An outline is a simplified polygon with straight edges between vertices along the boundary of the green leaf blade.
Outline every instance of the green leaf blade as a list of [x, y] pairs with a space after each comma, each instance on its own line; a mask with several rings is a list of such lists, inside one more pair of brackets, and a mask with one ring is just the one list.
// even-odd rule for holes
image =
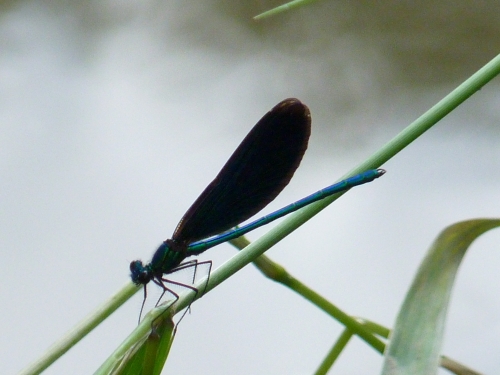
[[440, 354], [444, 331], [446, 315], [452, 289], [457, 271], [467, 250], [472, 242], [481, 234], [500, 225], [500, 219], [477, 219], [456, 223], [446, 228], [436, 239], [422, 263], [412, 284], [398, 315], [386, 354], [382, 375], [419, 374], [436, 374], [440, 361]]

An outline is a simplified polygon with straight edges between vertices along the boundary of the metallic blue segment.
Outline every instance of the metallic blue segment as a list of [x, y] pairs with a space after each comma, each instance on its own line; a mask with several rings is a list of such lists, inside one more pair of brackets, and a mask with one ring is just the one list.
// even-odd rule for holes
[[150, 266], [152, 271], [155, 275], [168, 274], [172, 270], [179, 266], [185, 257], [185, 254], [181, 251], [177, 251], [172, 248], [172, 244], [167, 240], [162, 243], [156, 251], [151, 261]]
[[346, 191], [353, 187], [361, 185], [370, 182], [386, 173], [384, 169], [372, 169], [341, 181], [328, 187], [314, 193], [300, 200], [261, 218], [246, 225], [227, 232], [215, 237], [193, 243], [189, 245], [186, 252], [187, 256], [196, 255], [201, 253], [212, 247], [239, 237], [253, 230], [300, 209], [310, 204], [323, 199], [334, 194]]

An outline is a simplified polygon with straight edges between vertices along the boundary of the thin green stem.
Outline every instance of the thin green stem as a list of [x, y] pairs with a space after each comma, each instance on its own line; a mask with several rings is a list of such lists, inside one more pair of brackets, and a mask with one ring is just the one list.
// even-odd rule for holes
[[268, 18], [289, 10], [303, 6], [307, 5], [318, 0], [293, 0], [269, 10], [262, 13], [258, 15], [253, 18], [255, 21], [259, 21], [265, 18]]
[[19, 375], [28, 375], [39, 374], [52, 364], [56, 360], [60, 357], [102, 322], [133, 295], [141, 289], [130, 282], [128, 282], [125, 286], [85, 318], [51, 346], [47, 350], [42, 356], [19, 373]]
[[[343, 311], [319, 294], [294, 277], [283, 267], [262, 254], [254, 263], [267, 277], [288, 287], [306, 299], [341, 323], [353, 333], [357, 335], [376, 350], [382, 354], [386, 345], [376, 337], [361, 323]], [[239, 238], [238, 243], [230, 242], [234, 245], [241, 249], [245, 248], [246, 244], [251, 244], [246, 238]]]
[[316, 371], [314, 375], [323, 375], [327, 374], [330, 369], [343, 350], [350, 340], [353, 334], [349, 329], [345, 329], [342, 333], [320, 365]]

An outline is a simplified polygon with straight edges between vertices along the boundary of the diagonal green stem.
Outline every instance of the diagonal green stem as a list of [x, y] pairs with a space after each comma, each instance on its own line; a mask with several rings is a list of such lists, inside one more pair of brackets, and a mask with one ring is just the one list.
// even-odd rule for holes
[[344, 329], [344, 330], [327, 355], [316, 371], [314, 375], [326, 375], [334, 363], [350, 340], [353, 334], [349, 329]]
[[[262, 255], [254, 261], [254, 265], [269, 278], [286, 286], [300, 295], [340, 322], [351, 332], [357, 335], [361, 338], [376, 350], [383, 354], [385, 346], [383, 342], [373, 335], [373, 333], [362, 324], [313, 290], [288, 273], [285, 268], [264, 255]], [[236, 241], [230, 242], [235, 246], [242, 249], [251, 243], [245, 238], [240, 238]]]

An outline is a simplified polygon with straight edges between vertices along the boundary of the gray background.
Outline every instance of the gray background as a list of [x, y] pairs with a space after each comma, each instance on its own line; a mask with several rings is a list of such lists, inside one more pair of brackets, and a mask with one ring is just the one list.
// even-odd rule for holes
[[[329, 184], [372, 153], [499, 52], [498, 2], [451, 1], [407, 3], [398, 2], [326, 1], [256, 24], [250, 18], [278, 2], [94, 1], [19, 1], [2, 3], [0, 18], [0, 233], [2, 265], [0, 280], [0, 360], [4, 373], [16, 373], [128, 280], [128, 262], [138, 258], [149, 260], [156, 246], [171, 234], [181, 216], [215, 174], [257, 120], [285, 97], [300, 97], [312, 110], [313, 131], [307, 153], [291, 184], [264, 212], [273, 210]], [[445, 226], [467, 218], [500, 216], [499, 85], [498, 78], [385, 166], [386, 177], [349, 193], [267, 253], [296, 276], [349, 313], [391, 326], [412, 277], [431, 242]], [[194, 305], [179, 330], [164, 373], [185, 374], [311, 374], [342, 330], [340, 325], [290, 291], [265, 279], [250, 265]], [[491, 231], [474, 243], [461, 268], [451, 304], [443, 353], [486, 373], [500, 372], [499, 231]], [[50, 368], [45, 374], [91, 374], [135, 326], [142, 298], [139, 294]], [[358, 339], [354, 338], [331, 373], [344, 374], [379, 373], [382, 358]], [[220, 245], [199, 258], [212, 259], [216, 267], [236, 253], [230, 245]]]

